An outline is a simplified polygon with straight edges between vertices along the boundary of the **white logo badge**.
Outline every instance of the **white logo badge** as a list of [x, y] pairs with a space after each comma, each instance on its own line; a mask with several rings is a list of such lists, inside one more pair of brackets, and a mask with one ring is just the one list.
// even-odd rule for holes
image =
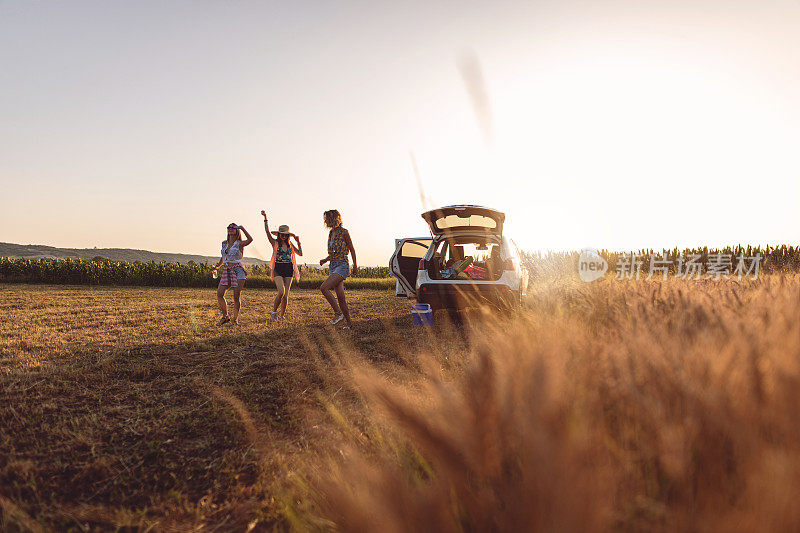
[[608, 264], [606, 260], [600, 256], [596, 249], [588, 248], [583, 248], [579, 254], [577, 267], [579, 276], [581, 280], [588, 283], [594, 281], [603, 277], [608, 269]]

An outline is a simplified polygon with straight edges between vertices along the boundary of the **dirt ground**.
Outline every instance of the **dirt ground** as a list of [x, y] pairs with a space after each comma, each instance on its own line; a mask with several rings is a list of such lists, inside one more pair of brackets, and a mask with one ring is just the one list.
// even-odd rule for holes
[[[307, 447], [305, 410], [314, 397], [319, 377], [311, 355], [338, 343], [350, 344], [380, 364], [392, 365], [408, 342], [424, 342], [424, 334], [412, 328], [408, 302], [389, 291], [358, 290], [347, 293], [355, 328], [348, 331], [326, 325], [332, 311], [318, 291], [292, 290], [286, 322], [267, 321], [275, 291], [245, 289], [240, 325], [216, 327], [219, 314], [213, 289], [81, 287], [61, 286], [1, 285], [0, 290], [0, 434], [0, 504], [4, 526], [47, 524], [60, 529], [115, 524], [146, 525], [224, 520], [252, 498], [256, 478], [280, 477], [286, 470], [258, 477], [259, 464], [241, 417], [233, 405], [239, 402], [258, 426], [279, 442], [287, 459]], [[267, 503], [263, 522], [281, 521]]]

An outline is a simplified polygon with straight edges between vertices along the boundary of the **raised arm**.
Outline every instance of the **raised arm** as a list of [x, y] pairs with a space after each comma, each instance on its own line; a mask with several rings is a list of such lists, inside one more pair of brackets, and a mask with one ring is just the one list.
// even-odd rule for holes
[[291, 241], [290, 244], [294, 249], [295, 253], [299, 256], [303, 256], [302, 249], [302, 245], [301, 245], [299, 237], [297, 235], [293, 235], [297, 243], [297, 246], [291, 245]]
[[358, 271], [356, 252], [351, 239], [349, 231], [344, 234], [346, 243], [352, 256], [353, 261], [353, 265], [351, 273], [354, 277]]
[[261, 213], [264, 217], [264, 226], [266, 234], [270, 243], [274, 248], [276, 240], [275, 239], [272, 235], [268, 227], [268, 223], [267, 216], [264, 210], [262, 210]]
[[239, 229], [244, 233], [247, 238], [247, 239], [240, 244], [241, 248], [243, 248], [253, 242], [253, 238], [252, 237], [246, 229], [242, 226], [238, 226]]

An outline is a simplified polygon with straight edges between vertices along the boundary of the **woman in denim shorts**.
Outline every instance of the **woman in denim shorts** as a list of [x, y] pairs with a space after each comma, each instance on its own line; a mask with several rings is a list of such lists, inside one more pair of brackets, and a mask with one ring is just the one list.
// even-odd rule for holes
[[[244, 227], [231, 223], [227, 229], [227, 238], [221, 244], [221, 259], [213, 269], [216, 273], [222, 267], [217, 293], [219, 306], [222, 316], [218, 323], [218, 327], [232, 321], [233, 325], [238, 325], [238, 317], [240, 309], [240, 295], [246, 281], [246, 272], [241, 264], [244, 248], [254, 240]], [[228, 310], [224, 295], [229, 288], [233, 289], [234, 295], [234, 305], [232, 317], [228, 318]], [[243, 231], [247, 238], [244, 242], [241, 235]]]
[[343, 281], [351, 274], [348, 261], [348, 254], [352, 255], [353, 263], [352, 274], [356, 275], [358, 270], [356, 255], [348, 230], [342, 227], [342, 219], [338, 210], [329, 210], [324, 213], [324, 224], [330, 229], [328, 240], [328, 256], [320, 261], [320, 266], [330, 261], [329, 270], [329, 276], [322, 284], [320, 289], [334, 311], [334, 318], [328, 323], [335, 325], [343, 320], [347, 321], [348, 330], [352, 325], [345, 297]]

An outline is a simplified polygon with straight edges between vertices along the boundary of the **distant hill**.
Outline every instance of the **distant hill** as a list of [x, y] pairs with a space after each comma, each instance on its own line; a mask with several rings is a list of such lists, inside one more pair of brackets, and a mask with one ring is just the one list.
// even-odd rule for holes
[[[150, 261], [187, 264], [190, 260], [196, 263], [216, 263], [220, 257], [172, 253], [162, 253], [143, 250], [112, 248], [101, 248], [81, 249], [59, 248], [41, 245], [23, 245], [8, 243], [0, 243], [0, 257], [35, 259], [40, 258], [79, 259], [90, 260], [98, 256], [115, 261], [132, 263], [137, 261], [146, 262]], [[255, 258], [245, 257], [242, 262], [247, 265], [266, 265], [265, 261]]]

